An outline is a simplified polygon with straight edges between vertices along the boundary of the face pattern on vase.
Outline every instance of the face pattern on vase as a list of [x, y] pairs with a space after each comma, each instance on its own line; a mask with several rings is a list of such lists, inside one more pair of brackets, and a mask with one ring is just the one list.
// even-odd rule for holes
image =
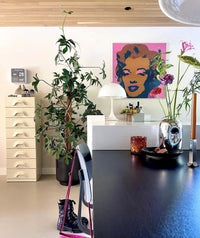
[[164, 119], [164, 120], [161, 121], [160, 126], [160, 146], [164, 146], [168, 151], [171, 151], [179, 149], [179, 151], [182, 147], [182, 124], [178, 121]]

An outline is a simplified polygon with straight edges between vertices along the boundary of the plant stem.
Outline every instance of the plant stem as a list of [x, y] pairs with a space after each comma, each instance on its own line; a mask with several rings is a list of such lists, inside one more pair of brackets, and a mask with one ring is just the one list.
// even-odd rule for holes
[[180, 78], [179, 82], [178, 83], [179, 85], [180, 83], [187, 71], [190, 66], [189, 63], [188, 65], [184, 72]]
[[170, 96], [169, 92], [168, 85], [166, 85], [167, 95], [168, 93], [167, 97], [168, 95], [168, 102], [170, 115], [170, 119], [172, 119], [172, 112], [171, 103]]
[[179, 58], [178, 67], [178, 75], [176, 88], [173, 96], [172, 100], [174, 100], [173, 111], [173, 120], [175, 120], [176, 116], [176, 107], [177, 97], [178, 89], [179, 85], [187, 71], [190, 65], [189, 64], [180, 78], [180, 60]]
[[159, 96], [157, 96], [159, 103], [165, 116], [166, 118], [167, 116], [167, 115], [161, 102]]
[[168, 98], [166, 91], [166, 87], [168, 86], [165, 86], [164, 88], [164, 92], [166, 103], [168, 113], [167, 111], [167, 117], [170, 118], [170, 111], [169, 107]]

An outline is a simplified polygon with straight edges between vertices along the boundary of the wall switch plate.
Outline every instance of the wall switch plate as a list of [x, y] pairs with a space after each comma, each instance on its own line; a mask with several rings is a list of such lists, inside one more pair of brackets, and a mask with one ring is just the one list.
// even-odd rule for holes
[[11, 82], [14, 83], [22, 83], [26, 84], [27, 82], [27, 71], [26, 69], [18, 68], [12, 68], [11, 71]]

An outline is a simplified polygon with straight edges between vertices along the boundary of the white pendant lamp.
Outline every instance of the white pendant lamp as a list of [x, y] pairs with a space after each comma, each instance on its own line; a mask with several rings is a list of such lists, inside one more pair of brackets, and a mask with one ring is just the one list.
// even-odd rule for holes
[[160, 8], [165, 15], [174, 20], [185, 24], [198, 25], [200, 25], [200, 0], [158, 0]]

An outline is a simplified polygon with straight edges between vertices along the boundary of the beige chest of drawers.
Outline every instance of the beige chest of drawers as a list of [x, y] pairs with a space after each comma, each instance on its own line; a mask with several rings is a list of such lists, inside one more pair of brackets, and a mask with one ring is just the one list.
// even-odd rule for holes
[[7, 181], [36, 181], [40, 178], [41, 170], [40, 147], [35, 138], [36, 128], [36, 124], [34, 120], [35, 113], [36, 99], [35, 97], [8, 97], [6, 100], [6, 136], [7, 158]]

